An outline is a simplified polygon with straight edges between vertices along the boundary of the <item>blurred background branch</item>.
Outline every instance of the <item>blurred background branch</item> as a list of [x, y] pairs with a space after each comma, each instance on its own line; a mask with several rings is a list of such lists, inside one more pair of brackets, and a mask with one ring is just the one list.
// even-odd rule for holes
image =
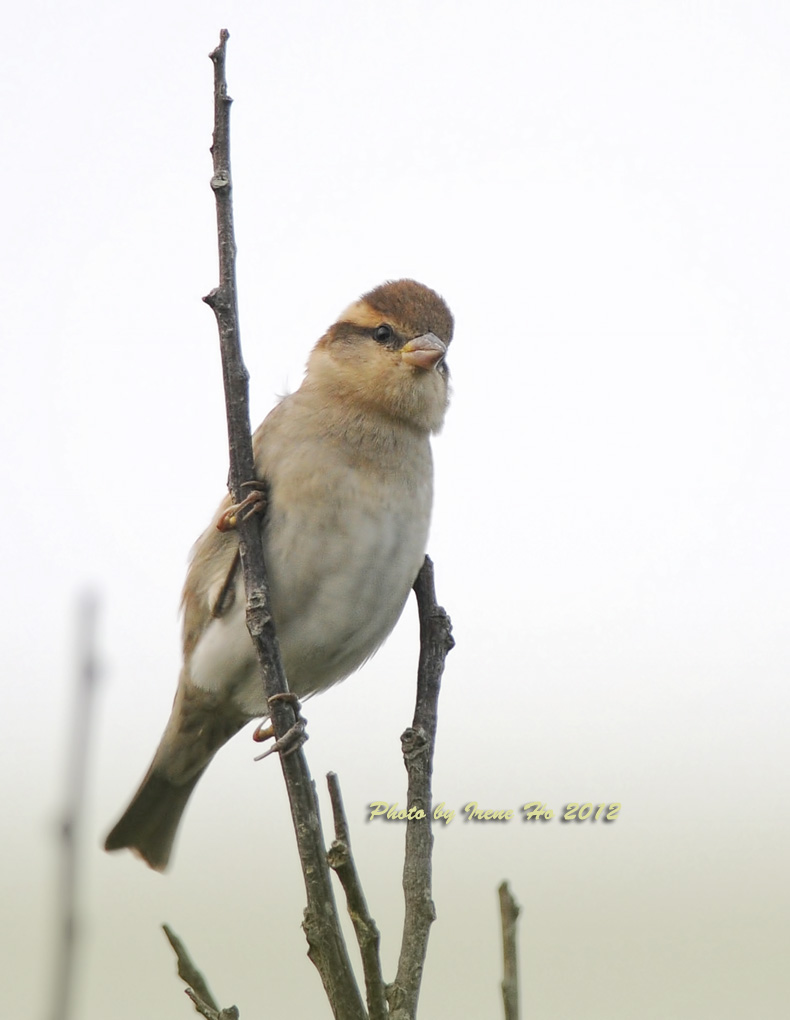
[[519, 1020], [519, 993], [518, 984], [516, 927], [520, 909], [511, 892], [507, 881], [503, 881], [498, 888], [502, 929], [503, 957], [503, 978], [501, 986], [503, 999], [505, 1020]]
[[78, 938], [79, 861], [81, 828], [84, 812], [87, 767], [98, 673], [95, 632], [98, 601], [94, 593], [86, 592], [78, 602], [76, 627], [77, 637], [76, 664], [72, 721], [67, 735], [68, 747], [65, 775], [66, 779], [63, 813], [59, 822], [60, 854], [60, 876], [55, 930], [58, 934], [50, 1016], [54, 1020], [70, 1020], [73, 1005], [75, 965]]

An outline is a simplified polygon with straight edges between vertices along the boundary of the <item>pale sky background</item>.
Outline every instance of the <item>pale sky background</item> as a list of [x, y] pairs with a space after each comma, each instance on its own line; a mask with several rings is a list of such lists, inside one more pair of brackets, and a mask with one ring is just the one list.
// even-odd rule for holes
[[[434, 924], [420, 1008], [425, 1020], [501, 1017], [497, 884], [507, 876], [521, 905], [520, 960], [525, 1019], [682, 1020], [786, 1017], [788, 986], [788, 679], [790, 271], [790, 5], [770, 2], [318, 2], [30, 3], [4, 15], [3, 324], [0, 407], [3, 430], [3, 672], [0, 749], [5, 825], [0, 872], [2, 1013], [42, 1019], [48, 1008], [56, 850], [72, 683], [75, 601], [86, 585], [99, 590], [103, 676], [92, 743], [77, 1018], [91, 1020], [194, 1016], [158, 925], [167, 920], [188, 944], [223, 1004], [237, 1003], [243, 1018], [330, 1016], [299, 927], [305, 900], [277, 764], [256, 763], [246, 730], [221, 753], [197, 789], [166, 877], [99, 846], [147, 766], [167, 717], [179, 666], [178, 602], [188, 551], [223, 493], [228, 459], [215, 320], [200, 299], [217, 281], [210, 153], [212, 70], [207, 54], [227, 25], [242, 331], [255, 422], [299, 379], [311, 345], [349, 302], [384, 279], [411, 276], [442, 292], [456, 315], [452, 408], [435, 448], [437, 487], [430, 549], [457, 640], [444, 676], [434, 788], [437, 802], [518, 808], [525, 801], [623, 803], [616, 823], [451, 824], [436, 831]], [[402, 826], [363, 821], [370, 800], [406, 801], [399, 736], [412, 717], [417, 636], [412, 605], [391, 640], [357, 676], [308, 706], [308, 757], [328, 816], [323, 774], [339, 772], [371, 909], [382, 930], [385, 974], [392, 978], [400, 940]]]

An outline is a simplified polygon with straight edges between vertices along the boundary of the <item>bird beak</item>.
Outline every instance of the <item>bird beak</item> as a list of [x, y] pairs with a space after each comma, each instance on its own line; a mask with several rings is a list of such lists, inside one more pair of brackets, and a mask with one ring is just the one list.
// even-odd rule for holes
[[446, 355], [447, 347], [437, 336], [430, 332], [407, 342], [401, 349], [402, 360], [410, 365], [424, 369], [436, 368]]

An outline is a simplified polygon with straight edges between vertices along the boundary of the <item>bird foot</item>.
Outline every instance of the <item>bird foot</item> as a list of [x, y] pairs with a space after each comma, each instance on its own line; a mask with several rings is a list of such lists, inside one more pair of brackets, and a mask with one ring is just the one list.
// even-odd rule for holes
[[[276, 752], [286, 757], [302, 747], [308, 738], [306, 731], [306, 719], [302, 716], [300, 703], [297, 696], [290, 692], [283, 692], [272, 696], [269, 700], [269, 704], [275, 701], [290, 703], [296, 715], [296, 720], [293, 726], [266, 751], [260, 755], [256, 756], [253, 760], [258, 761]], [[262, 742], [276, 735], [271, 723], [265, 722], [258, 727], [253, 734], [253, 739], [258, 742]]]
[[220, 517], [216, 525], [217, 529], [222, 532], [233, 530], [241, 520], [245, 520], [253, 514], [265, 513], [267, 505], [267, 487], [265, 482], [254, 480], [242, 483], [242, 488], [251, 488], [249, 494], [238, 503], [231, 505]]

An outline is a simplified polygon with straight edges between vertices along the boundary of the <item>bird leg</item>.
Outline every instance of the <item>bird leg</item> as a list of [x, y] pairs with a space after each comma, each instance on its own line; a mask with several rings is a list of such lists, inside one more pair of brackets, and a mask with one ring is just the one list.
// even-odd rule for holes
[[250, 488], [251, 490], [247, 496], [238, 503], [232, 504], [223, 513], [217, 522], [216, 526], [219, 531], [224, 532], [234, 529], [240, 520], [245, 520], [253, 514], [264, 513], [267, 507], [267, 485], [266, 481], [253, 480], [241, 483], [241, 488]]
[[[255, 757], [254, 761], [259, 761], [273, 753], [278, 752], [284, 757], [296, 752], [306, 741], [309, 735], [305, 732], [307, 720], [302, 716], [300, 703], [297, 696], [291, 692], [282, 692], [272, 696], [269, 700], [269, 704], [275, 701], [287, 702], [291, 705], [296, 716], [296, 720], [293, 726], [266, 751], [260, 755]], [[258, 727], [253, 734], [253, 739], [259, 742], [267, 740], [276, 735], [271, 723], [265, 722]]]

